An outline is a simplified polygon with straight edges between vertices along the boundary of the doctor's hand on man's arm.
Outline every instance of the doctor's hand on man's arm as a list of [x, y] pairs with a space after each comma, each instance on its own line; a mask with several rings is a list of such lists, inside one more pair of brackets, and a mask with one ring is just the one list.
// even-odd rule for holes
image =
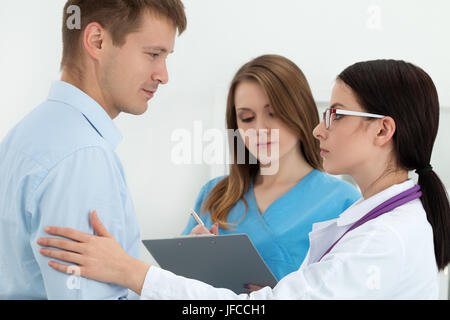
[[[117, 284], [130, 289], [140, 295], [145, 278], [150, 265], [127, 254], [120, 245], [108, 231], [99, 219], [96, 211], [94, 210], [91, 215], [90, 220], [91, 224], [96, 232], [97, 236], [81, 232], [73, 229], [56, 227], [53, 226], [45, 228], [45, 232], [51, 235], [64, 237], [73, 240], [68, 240], [56, 238], [38, 238], [37, 243], [41, 246], [62, 249], [67, 251], [56, 250], [48, 248], [41, 248], [40, 253], [45, 256], [76, 264], [80, 271], [82, 277], [93, 279], [101, 282]], [[66, 273], [70, 272], [72, 266], [59, 263], [55, 261], [49, 261], [49, 266], [58, 271]]]
[[[48, 257], [72, 263], [77, 264], [80, 271], [80, 276], [103, 282], [116, 284], [130, 289], [139, 295], [141, 295], [142, 288], [150, 265], [127, 254], [102, 223], [99, 218], [95, 209], [90, 216], [90, 221], [94, 230], [97, 235], [88, 234], [73, 229], [57, 227], [53, 226], [45, 228], [45, 232], [51, 235], [63, 237], [71, 240], [56, 238], [41, 238], [37, 239], [37, 243], [45, 248], [40, 249], [41, 254]], [[71, 266], [54, 261], [49, 261], [49, 266], [58, 271], [65, 273], [70, 273]], [[249, 293], [261, 289], [259, 286], [248, 284], [246, 287]], [[217, 234], [217, 225], [214, 225], [208, 233]], [[197, 232], [205, 231], [198, 226]], [[51, 248], [61, 249], [66, 251], [56, 250]]]

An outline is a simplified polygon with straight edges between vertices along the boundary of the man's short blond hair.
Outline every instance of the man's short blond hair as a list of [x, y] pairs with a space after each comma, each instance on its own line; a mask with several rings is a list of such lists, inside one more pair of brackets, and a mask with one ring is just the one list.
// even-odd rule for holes
[[[63, 44], [63, 53], [61, 67], [77, 63], [78, 57], [80, 57], [82, 45], [82, 36], [86, 26], [93, 22], [97, 22], [111, 34], [114, 45], [121, 47], [125, 43], [126, 37], [129, 33], [137, 31], [141, 25], [141, 20], [142, 14], [146, 11], [168, 18], [178, 30], [179, 34], [183, 33], [187, 25], [187, 21], [183, 3], [179, 0], [68, 0], [64, 7], [62, 32]], [[67, 22], [70, 18], [72, 13], [71, 8], [77, 8], [80, 14], [81, 22], [79, 28], [69, 28]]]

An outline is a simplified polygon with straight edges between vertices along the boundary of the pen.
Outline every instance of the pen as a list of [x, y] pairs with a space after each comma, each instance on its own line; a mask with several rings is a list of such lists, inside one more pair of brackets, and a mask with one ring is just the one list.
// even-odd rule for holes
[[197, 222], [199, 225], [204, 226], [204, 223], [203, 222], [197, 214], [192, 208], [190, 211], [190, 213]]

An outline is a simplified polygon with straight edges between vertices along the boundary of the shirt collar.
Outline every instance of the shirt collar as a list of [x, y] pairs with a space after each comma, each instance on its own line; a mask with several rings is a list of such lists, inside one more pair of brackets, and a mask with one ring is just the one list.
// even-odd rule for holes
[[122, 136], [110, 117], [100, 104], [99, 104], [92, 98], [84, 92], [76, 87], [64, 81], [54, 81], [49, 92], [48, 100], [58, 101], [69, 105], [80, 111], [101, 136], [110, 144], [113, 149], [117, 147], [121, 140]]
[[350, 224], [355, 222], [361, 218], [370, 211], [382, 203], [389, 199], [414, 186], [413, 180], [409, 179], [404, 182], [399, 184], [396, 184], [380, 192], [365, 200], [361, 199], [356, 202], [341, 214], [337, 220], [337, 226], [342, 226]]

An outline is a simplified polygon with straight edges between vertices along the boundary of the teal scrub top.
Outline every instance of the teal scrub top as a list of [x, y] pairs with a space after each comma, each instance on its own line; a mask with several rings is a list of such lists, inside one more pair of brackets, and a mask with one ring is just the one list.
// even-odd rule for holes
[[[232, 230], [219, 228], [218, 235], [246, 233], [278, 281], [290, 273], [298, 270], [309, 249], [309, 234], [312, 230], [312, 225], [318, 222], [335, 219], [362, 196], [355, 187], [349, 183], [317, 170], [313, 170], [293, 187], [269, 205], [264, 213], [260, 213], [256, 202], [252, 182], [248, 191], [244, 196], [248, 204], [248, 210], [245, 215], [246, 208], [243, 201], [239, 200], [229, 212], [227, 218], [227, 222], [236, 223], [242, 220], [239, 224], [232, 226]], [[209, 230], [213, 224], [209, 212], [200, 212], [201, 205], [207, 198], [210, 191], [223, 177], [218, 177], [205, 184], [199, 194], [194, 209]], [[197, 224], [191, 216], [182, 235], [188, 235]]]

